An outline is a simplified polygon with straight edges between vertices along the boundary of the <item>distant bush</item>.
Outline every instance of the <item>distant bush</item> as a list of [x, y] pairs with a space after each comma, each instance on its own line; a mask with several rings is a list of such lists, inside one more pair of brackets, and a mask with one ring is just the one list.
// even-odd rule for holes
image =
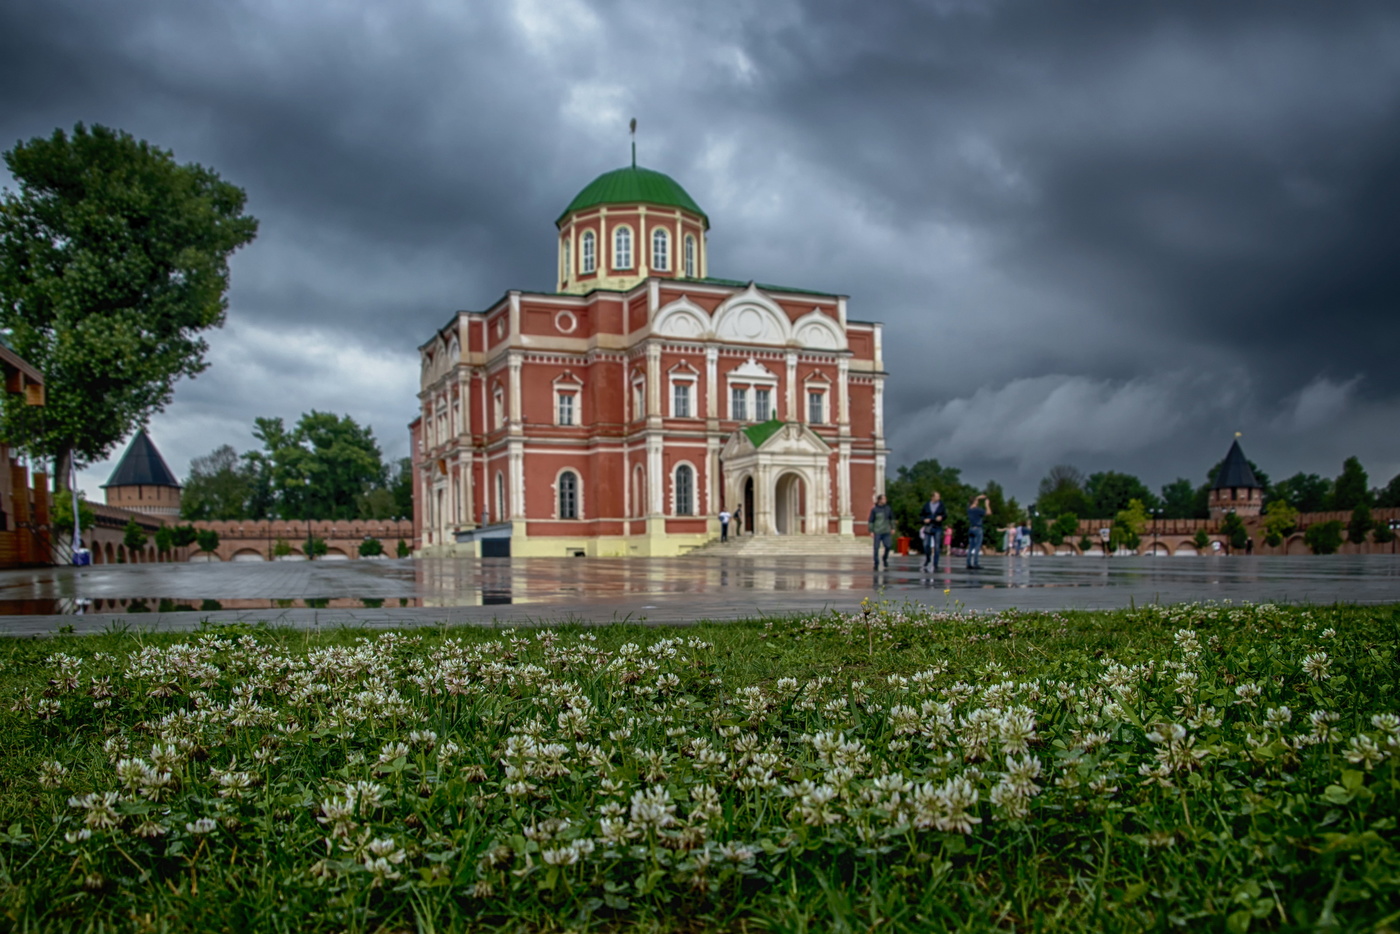
[[1304, 541], [1314, 554], [1323, 555], [1335, 553], [1341, 546], [1343, 539], [1343, 524], [1339, 519], [1310, 526], [1304, 534]]

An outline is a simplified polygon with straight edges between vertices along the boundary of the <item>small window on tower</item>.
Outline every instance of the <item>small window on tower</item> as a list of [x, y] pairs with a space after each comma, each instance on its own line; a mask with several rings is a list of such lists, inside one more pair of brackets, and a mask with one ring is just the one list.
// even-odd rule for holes
[[581, 240], [581, 273], [590, 274], [596, 272], [596, 234], [591, 230], [584, 233]]
[[693, 235], [688, 235], [685, 237], [684, 250], [684, 273], [686, 277], [691, 278], [695, 277], [696, 241]]
[[571, 277], [571, 244], [567, 235], [563, 242], [562, 251], [562, 266], [563, 270], [561, 279], [568, 281]]
[[615, 232], [613, 264], [615, 269], [632, 269], [632, 234], [630, 229], [626, 227], [620, 227]]
[[652, 262], [652, 268], [656, 270], [665, 271], [669, 270], [669, 236], [666, 230], [658, 228], [653, 231], [652, 246], [653, 251]]

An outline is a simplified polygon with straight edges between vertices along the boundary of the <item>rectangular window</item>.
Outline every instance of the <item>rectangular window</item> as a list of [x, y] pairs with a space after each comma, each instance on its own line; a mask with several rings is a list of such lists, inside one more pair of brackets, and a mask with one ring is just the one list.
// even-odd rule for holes
[[810, 424], [822, 424], [824, 421], [824, 393], [817, 391], [808, 391], [809, 412], [808, 419]]
[[645, 418], [645, 397], [644, 384], [640, 381], [633, 383], [633, 407], [632, 416], [633, 420]]
[[730, 407], [732, 419], [742, 421], [747, 420], [747, 392], [746, 388], [740, 387], [731, 387], [731, 403]]
[[594, 273], [596, 266], [596, 237], [593, 231], [585, 231], [581, 243], [581, 253], [582, 273], [589, 274]]
[[562, 426], [573, 426], [575, 422], [575, 393], [570, 392], [558, 394], [558, 424]]
[[687, 236], [685, 239], [685, 276], [692, 279], [695, 275], [695, 240], [693, 236]]
[[691, 382], [678, 382], [673, 384], [673, 407], [672, 416], [678, 418], [691, 418]]
[[755, 421], [761, 422], [768, 421], [771, 416], [771, 390], [767, 388], [759, 388], [755, 390], [755, 410], [754, 415]]

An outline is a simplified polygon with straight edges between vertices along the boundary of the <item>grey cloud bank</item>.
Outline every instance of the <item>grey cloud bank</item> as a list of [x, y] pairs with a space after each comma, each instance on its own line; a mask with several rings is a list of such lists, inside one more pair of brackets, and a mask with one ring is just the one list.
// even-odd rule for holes
[[[120, 4], [14, 0], [0, 14], [0, 144], [88, 121], [121, 127], [212, 167], [247, 189], [262, 235], [236, 259], [228, 327], [212, 336], [211, 364], [150, 427], [175, 471], [225, 440], [246, 449], [253, 417], [327, 408], [372, 424], [387, 454], [404, 454], [417, 377], [415, 348], [457, 308], [482, 308], [507, 289], [550, 287], [553, 218], [584, 183], [626, 161], [626, 119], [638, 116], [640, 161], [677, 177], [710, 214], [713, 273], [850, 293], [853, 316], [885, 321], [892, 465], [932, 456], [1026, 496], [1053, 462], [1133, 471], [1156, 486], [1182, 474], [1199, 481], [1240, 429], [1249, 455], [1276, 478], [1301, 469], [1332, 474], [1355, 452], [1379, 483], [1400, 471], [1400, 374], [1391, 359], [1400, 343], [1400, 275], [1392, 267], [1400, 193], [1400, 10], [1390, 3], [718, 3], [683, 11], [634, 2], [346, 3], [325, 6], [246, 0], [211, 5], [142, 0]], [[95, 465], [82, 479], [94, 495], [108, 465]]]

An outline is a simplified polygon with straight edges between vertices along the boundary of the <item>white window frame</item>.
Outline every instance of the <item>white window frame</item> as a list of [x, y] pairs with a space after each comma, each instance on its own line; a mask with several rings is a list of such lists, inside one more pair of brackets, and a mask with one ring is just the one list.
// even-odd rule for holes
[[581, 237], [580, 260], [582, 274], [591, 274], [597, 271], [597, 258], [596, 233], [592, 230], [586, 230]]
[[651, 246], [652, 250], [652, 270], [670, 271], [670, 234], [665, 228], [658, 226], [653, 229]]
[[744, 385], [738, 386], [731, 385], [729, 396], [729, 416], [731, 420], [740, 421], [748, 421], [748, 397], [752, 387]]
[[577, 427], [578, 423], [577, 412], [578, 393], [576, 389], [568, 388], [556, 388], [555, 395], [555, 407], [556, 425], [562, 427]]
[[773, 403], [774, 387], [766, 385], [757, 385], [752, 388], [753, 396], [753, 406], [754, 422], [761, 423], [773, 419]]
[[495, 476], [495, 487], [497, 518], [498, 522], [506, 521], [509, 517], [509, 507], [504, 471], [498, 469]]
[[621, 224], [613, 229], [612, 244], [612, 269], [617, 270], [630, 270], [634, 268], [633, 261], [633, 254], [634, 238], [631, 226], [626, 224]]
[[[671, 498], [671, 515], [679, 517], [695, 517], [698, 513], [698, 472], [693, 464], [687, 461], [683, 461], [676, 464], [672, 469]], [[689, 511], [681, 512], [680, 489], [679, 478], [683, 469], [689, 470], [690, 496]]]
[[498, 383], [493, 390], [493, 409], [494, 427], [497, 429], [504, 427], [506, 418], [505, 405], [505, 395], [504, 388]]
[[[553, 487], [555, 504], [555, 518], [562, 521], [575, 521], [582, 520], [584, 516], [583, 505], [583, 489], [581, 472], [570, 465], [560, 469], [556, 475]], [[573, 478], [573, 516], [566, 516], [563, 508], [564, 478], [565, 474], [571, 474]]]
[[632, 380], [632, 420], [639, 420], [646, 417], [646, 386], [644, 377]]
[[[692, 377], [686, 378], [671, 378], [671, 418], [692, 418], [696, 417], [694, 404], [696, 396], [695, 390], [696, 380]], [[684, 399], [684, 405], [679, 404]]]
[[816, 389], [808, 387], [806, 391], [807, 397], [807, 415], [809, 424], [824, 425], [829, 423], [827, 415], [827, 402], [828, 392], [824, 389]]
[[685, 277], [694, 279], [696, 267], [696, 238], [691, 234], [686, 234], [684, 242], [684, 263]]
[[567, 282], [572, 277], [571, 236], [566, 235], [562, 244], [562, 264], [563, 272], [562, 279]]

